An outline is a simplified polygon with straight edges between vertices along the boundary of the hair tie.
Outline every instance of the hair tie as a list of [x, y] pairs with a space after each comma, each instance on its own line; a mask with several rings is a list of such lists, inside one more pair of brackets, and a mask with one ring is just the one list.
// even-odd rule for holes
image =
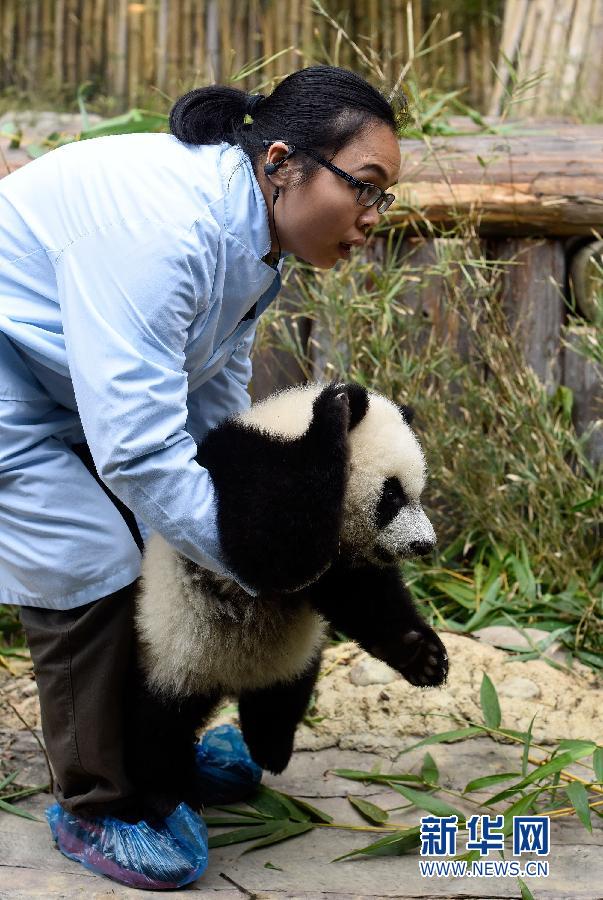
[[245, 115], [248, 115], [253, 118], [254, 111], [259, 104], [264, 100], [265, 100], [265, 96], [261, 94], [256, 94], [254, 95], [248, 95], [246, 100], [245, 111]]

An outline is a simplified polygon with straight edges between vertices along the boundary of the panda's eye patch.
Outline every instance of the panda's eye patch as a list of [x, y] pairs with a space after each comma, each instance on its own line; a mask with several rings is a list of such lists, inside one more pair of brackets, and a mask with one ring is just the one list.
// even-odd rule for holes
[[376, 513], [377, 527], [380, 529], [386, 526], [397, 514], [402, 506], [407, 505], [409, 501], [407, 496], [398, 478], [391, 477], [385, 480], [382, 489], [381, 497], [378, 504]]

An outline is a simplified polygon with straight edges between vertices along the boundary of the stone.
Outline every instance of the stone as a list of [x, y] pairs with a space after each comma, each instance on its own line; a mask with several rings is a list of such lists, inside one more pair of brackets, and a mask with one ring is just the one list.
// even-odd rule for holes
[[531, 680], [520, 676], [505, 679], [500, 685], [498, 689], [498, 693], [503, 696], [524, 699], [528, 699], [539, 698], [542, 694], [539, 686]]
[[349, 673], [349, 678], [352, 683], [357, 686], [365, 686], [375, 684], [389, 684], [398, 679], [399, 677], [398, 673], [382, 661], [366, 656], [352, 666]]

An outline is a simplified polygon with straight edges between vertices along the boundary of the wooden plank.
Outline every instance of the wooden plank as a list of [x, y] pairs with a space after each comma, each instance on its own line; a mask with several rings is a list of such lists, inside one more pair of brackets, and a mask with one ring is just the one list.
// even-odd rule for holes
[[565, 262], [562, 242], [556, 240], [505, 239], [490, 241], [492, 259], [510, 263], [502, 267], [501, 286], [501, 298], [516, 346], [521, 350], [526, 361], [545, 385], [549, 393], [553, 393], [560, 382], [561, 373], [559, 359], [560, 333], [564, 306], [562, 293], [565, 283]]

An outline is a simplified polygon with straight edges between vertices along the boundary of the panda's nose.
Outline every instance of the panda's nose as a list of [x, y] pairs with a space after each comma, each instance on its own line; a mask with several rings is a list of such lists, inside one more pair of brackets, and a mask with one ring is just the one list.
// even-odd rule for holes
[[434, 548], [434, 544], [428, 541], [420, 540], [412, 541], [409, 546], [409, 550], [413, 556], [424, 556], [430, 553]]

